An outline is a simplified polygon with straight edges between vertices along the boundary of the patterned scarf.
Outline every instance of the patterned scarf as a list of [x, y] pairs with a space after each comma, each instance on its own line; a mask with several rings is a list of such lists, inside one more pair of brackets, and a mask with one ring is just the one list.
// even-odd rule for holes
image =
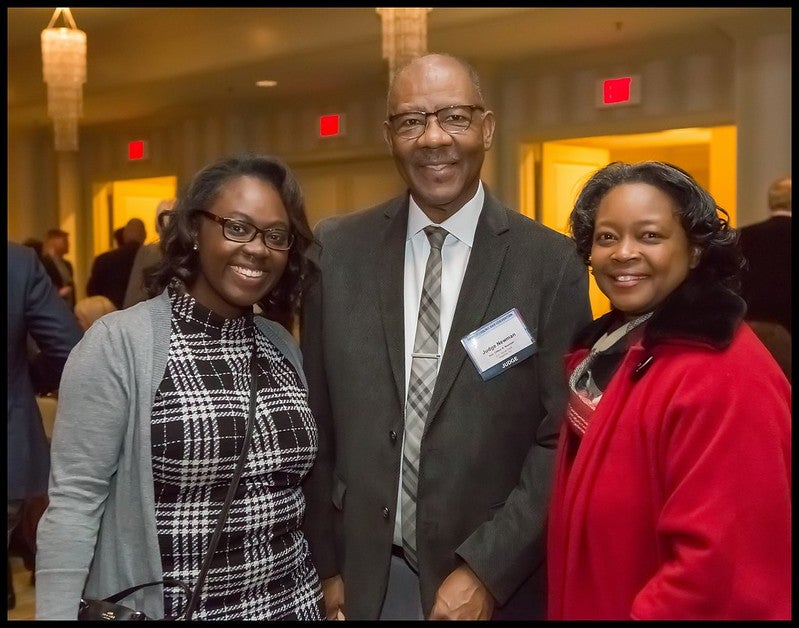
[[591, 373], [591, 367], [598, 356], [612, 348], [633, 330], [645, 322], [651, 317], [653, 312], [649, 312], [629, 321], [613, 331], [603, 334], [595, 343], [586, 357], [574, 370], [569, 380], [569, 398], [566, 415], [568, 423], [580, 437], [584, 435], [594, 411], [602, 396], [602, 392], [597, 386]]

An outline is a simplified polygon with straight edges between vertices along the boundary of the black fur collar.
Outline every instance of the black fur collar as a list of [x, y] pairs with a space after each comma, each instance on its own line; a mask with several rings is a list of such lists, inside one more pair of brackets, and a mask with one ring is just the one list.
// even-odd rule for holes
[[[693, 282], [686, 282], [671, 294], [654, 313], [645, 326], [643, 344], [647, 349], [665, 340], [678, 339], [702, 342], [721, 350], [729, 345], [745, 314], [746, 306], [742, 298], [730, 290], [721, 286], [703, 286]], [[620, 320], [620, 312], [613, 310], [592, 323], [576, 336], [574, 347], [590, 347], [607, 329]]]

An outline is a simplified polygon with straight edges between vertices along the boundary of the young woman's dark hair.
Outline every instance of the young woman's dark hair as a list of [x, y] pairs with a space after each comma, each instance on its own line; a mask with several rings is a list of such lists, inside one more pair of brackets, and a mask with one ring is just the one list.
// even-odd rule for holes
[[244, 176], [256, 177], [271, 184], [279, 194], [288, 214], [294, 242], [289, 252], [286, 268], [279, 282], [258, 304], [266, 317], [282, 324], [291, 331], [300, 307], [303, 291], [309, 272], [309, 262], [305, 252], [314, 239], [306, 215], [302, 191], [290, 169], [277, 156], [244, 154], [223, 159], [204, 168], [195, 176], [187, 189], [179, 196], [173, 209], [159, 216], [161, 262], [148, 273], [145, 281], [148, 294], [152, 297], [162, 292], [174, 276], [188, 286], [193, 285], [199, 272], [199, 257], [194, 247], [202, 215], [198, 212], [210, 210], [223, 186], [233, 179]]
[[597, 208], [604, 197], [610, 190], [621, 184], [644, 183], [654, 186], [673, 199], [678, 209], [679, 219], [690, 243], [700, 249], [701, 257], [698, 266], [689, 273], [686, 282], [698, 282], [702, 284], [720, 284], [735, 292], [740, 288], [740, 274], [744, 261], [738, 245], [738, 232], [729, 225], [727, 212], [718, 206], [710, 194], [688, 173], [677, 166], [663, 162], [648, 161], [632, 164], [614, 161], [596, 172], [584, 186], [576, 201], [570, 220], [570, 227], [579, 254], [586, 265], [590, 265], [590, 256]]

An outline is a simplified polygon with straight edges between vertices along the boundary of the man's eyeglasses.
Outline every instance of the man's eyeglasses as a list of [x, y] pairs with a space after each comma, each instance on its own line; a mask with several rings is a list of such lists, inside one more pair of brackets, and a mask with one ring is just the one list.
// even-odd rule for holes
[[440, 127], [446, 132], [450, 134], [462, 133], [469, 129], [475, 110], [485, 111], [484, 107], [477, 105], [454, 105], [445, 107], [433, 112], [412, 111], [395, 114], [388, 117], [388, 121], [394, 133], [400, 137], [410, 139], [418, 138], [425, 132], [428, 116], [435, 116]]
[[213, 220], [222, 226], [222, 231], [225, 238], [233, 242], [246, 243], [253, 241], [257, 235], [261, 235], [265, 246], [273, 250], [284, 251], [291, 249], [294, 239], [293, 234], [285, 229], [275, 228], [260, 229], [250, 223], [233, 219], [223, 218], [205, 210], [200, 210], [201, 214]]

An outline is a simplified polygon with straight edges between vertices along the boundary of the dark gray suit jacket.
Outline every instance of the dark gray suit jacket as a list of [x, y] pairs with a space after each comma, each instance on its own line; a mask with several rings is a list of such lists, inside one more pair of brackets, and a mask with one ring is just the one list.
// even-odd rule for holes
[[746, 319], [779, 323], [790, 332], [792, 331], [792, 313], [791, 309], [792, 289], [792, 262], [791, 247], [793, 234], [791, 216], [771, 216], [768, 220], [744, 227], [740, 229], [739, 242], [741, 250], [748, 262], [748, 267], [742, 274], [741, 295], [748, 304]]
[[[575, 331], [591, 320], [586, 269], [568, 238], [504, 206], [487, 192], [436, 384], [422, 443], [418, 486], [417, 545], [422, 603], [427, 616], [441, 581], [464, 559], [501, 604], [494, 617], [543, 618], [545, 521], [556, 441], [565, 402], [566, 387], [562, 358]], [[311, 406], [320, 428], [319, 459], [306, 483], [306, 531], [321, 577], [343, 575], [346, 619], [377, 619], [386, 588], [393, 533], [401, 453], [405, 391], [403, 277], [408, 195], [364, 211], [326, 219], [315, 230], [322, 249], [314, 251], [322, 276], [307, 293], [301, 338]], [[538, 353], [484, 382], [460, 342], [463, 336], [515, 307], [538, 343]]]

